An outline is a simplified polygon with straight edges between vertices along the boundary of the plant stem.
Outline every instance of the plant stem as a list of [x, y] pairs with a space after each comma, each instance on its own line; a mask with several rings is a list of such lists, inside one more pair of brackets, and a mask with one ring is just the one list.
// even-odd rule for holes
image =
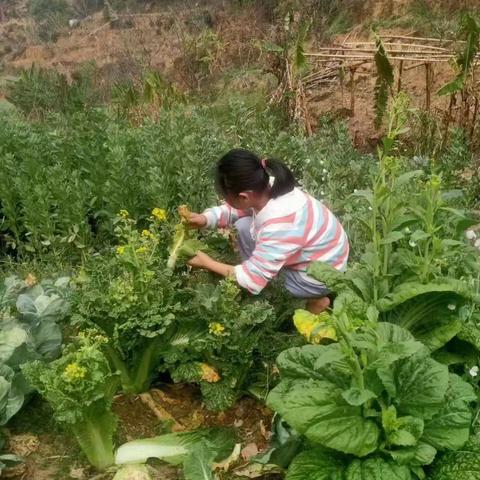
[[106, 424], [109, 425], [111, 413], [105, 411], [105, 418], [99, 418], [98, 415], [93, 418], [84, 418], [83, 421], [78, 423], [73, 426], [73, 432], [82, 450], [91, 464], [98, 470], [103, 470], [114, 464], [113, 443], [110, 428], [105, 432], [102, 427]]

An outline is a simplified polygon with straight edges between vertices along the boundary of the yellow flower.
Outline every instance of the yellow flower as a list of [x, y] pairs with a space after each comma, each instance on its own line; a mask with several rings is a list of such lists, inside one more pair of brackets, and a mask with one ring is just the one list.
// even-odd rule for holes
[[125, 252], [125, 246], [118, 246], [116, 249], [116, 253], [119, 255], [123, 255]]
[[225, 328], [223, 325], [217, 322], [211, 322], [213, 323], [209, 323], [209, 333], [219, 336], [220, 335], [224, 332]]
[[147, 252], [147, 248], [144, 246], [142, 246], [136, 249], [136, 253], [141, 254], [143, 254]]
[[305, 310], [299, 309], [296, 310], [293, 318], [294, 324], [298, 331], [300, 333], [311, 343], [319, 344], [325, 337], [332, 340], [337, 340], [335, 328], [329, 323], [330, 317], [329, 312], [323, 312], [319, 315], [315, 315]]
[[202, 375], [200, 379], [210, 383], [215, 383], [219, 381], [220, 380], [220, 376], [216, 370], [208, 364], [202, 363], [200, 365]]
[[151, 213], [154, 218], [158, 221], [165, 221], [167, 217], [166, 216], [166, 211], [163, 209], [158, 208], [154, 208]]
[[87, 372], [87, 369], [77, 364], [79, 363], [71, 363], [66, 366], [66, 367], [63, 373], [63, 374], [68, 381], [73, 382], [84, 378]]
[[118, 215], [123, 218], [125, 219], [129, 217], [129, 212], [126, 210], [124, 209], [122, 209], [120, 210]]
[[24, 281], [27, 286], [30, 287], [31, 287], [38, 283], [38, 281], [36, 277], [31, 273], [29, 273], [25, 279]]
[[96, 335], [94, 338], [95, 341], [101, 344], [105, 344], [108, 343], [108, 338], [106, 336], [102, 335]]
[[141, 231], [141, 236], [148, 239], [152, 239], [154, 238], [154, 234], [153, 233], [146, 229], [145, 229]]

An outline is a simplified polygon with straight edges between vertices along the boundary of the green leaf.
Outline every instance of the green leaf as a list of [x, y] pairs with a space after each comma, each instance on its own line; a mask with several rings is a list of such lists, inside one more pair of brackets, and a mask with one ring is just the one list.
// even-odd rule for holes
[[368, 401], [378, 396], [375, 393], [367, 389], [362, 389], [354, 387], [347, 390], [342, 393], [342, 396], [346, 402], [350, 405], [354, 406], [358, 406], [362, 405]]
[[308, 450], [297, 455], [289, 467], [286, 475], [285, 480], [343, 480], [345, 467], [342, 461], [338, 459], [331, 453], [317, 447], [316, 449]]
[[424, 172], [421, 170], [411, 170], [400, 175], [396, 178], [395, 183], [396, 187], [402, 187], [408, 185], [416, 178], [424, 175]]
[[472, 417], [471, 409], [469, 407], [469, 403], [477, 400], [477, 397], [472, 386], [456, 375], [450, 373], [449, 380], [449, 384], [444, 404], [439, 412], [429, 421], [425, 425], [424, 434], [422, 439], [439, 450], [455, 450], [462, 447], [467, 441], [469, 436]]
[[28, 334], [26, 330], [19, 325], [13, 324], [3, 326], [0, 332], [0, 363], [6, 363], [10, 358], [16, 349], [27, 341]]
[[398, 231], [392, 231], [394, 232], [390, 232], [387, 236], [383, 237], [380, 243], [384, 245], [389, 244], [395, 243], [404, 238], [404, 234], [402, 232]]
[[11, 368], [4, 364], [0, 364], [0, 426], [5, 425], [10, 419], [14, 415], [20, 410], [24, 402], [24, 391], [21, 387], [21, 385], [17, 385], [19, 377]]
[[283, 378], [302, 379], [311, 379], [326, 380], [336, 384], [347, 388], [350, 382], [351, 372], [349, 364], [344, 360], [335, 361], [331, 363], [323, 368], [317, 369], [315, 363], [324, 350], [325, 346], [321, 345], [307, 345], [302, 347], [295, 347], [284, 351], [277, 357], [277, 365]]
[[417, 354], [412, 357], [400, 360], [393, 366], [378, 369], [377, 371], [389, 394], [394, 397], [398, 411], [402, 415], [409, 415], [425, 419], [430, 419], [439, 411], [443, 404], [449, 381], [448, 368], [423, 354]]
[[104, 400], [99, 400], [84, 410], [84, 418], [71, 426], [72, 431], [82, 450], [91, 464], [99, 470], [104, 470], [114, 463], [114, 455], [113, 436], [116, 429], [117, 419], [114, 413], [109, 410]]
[[461, 330], [463, 321], [461, 314], [461, 308], [472, 297], [472, 293], [463, 282], [451, 280], [440, 283], [421, 284], [416, 282], [403, 283], [387, 296], [377, 302], [377, 306], [381, 313], [382, 320], [394, 323], [410, 330], [414, 336], [433, 351], [443, 346]]
[[380, 347], [376, 355], [376, 359], [368, 365], [368, 369], [374, 369], [382, 367], [386, 367], [390, 365], [394, 362], [400, 359], [409, 357], [425, 349], [423, 344], [414, 340], [409, 340], [402, 342], [393, 343], [386, 344]]
[[303, 439], [300, 434], [290, 427], [286, 423], [279, 415], [274, 415], [272, 428], [273, 434], [270, 440], [270, 449], [266, 452], [256, 456], [251, 460], [256, 463], [259, 463], [263, 465], [277, 465], [283, 468], [287, 468], [302, 446], [303, 442]]
[[169, 257], [167, 263], [167, 268], [174, 269], [178, 260], [195, 256], [196, 252], [201, 250], [205, 250], [205, 245], [197, 239], [188, 239], [189, 232], [184, 223], [178, 223], [175, 228], [175, 232], [172, 244], [169, 250]]
[[392, 405], [382, 411], [382, 424], [388, 443], [399, 446], [414, 446], [423, 433], [424, 424], [423, 420], [412, 416], [397, 417], [397, 412], [395, 407]]
[[344, 359], [345, 355], [341, 347], [338, 343], [334, 343], [326, 346], [321, 346], [322, 348], [318, 350], [317, 359], [316, 357], [314, 368], [318, 370], [327, 365]]
[[214, 459], [216, 455], [215, 451], [210, 450], [204, 442], [196, 445], [185, 459], [183, 463], [184, 474], [185, 480], [213, 480], [212, 465]]
[[464, 50], [457, 56], [456, 63], [458, 68], [458, 72], [457, 76], [454, 80], [449, 82], [438, 91], [438, 95], [444, 95], [457, 93], [465, 88], [466, 81], [472, 64], [479, 48], [480, 28], [474, 17], [466, 13], [462, 18], [461, 25], [461, 30], [466, 39], [464, 46]]
[[480, 437], [474, 435], [464, 447], [456, 451], [451, 451], [447, 452], [437, 460], [433, 465], [429, 478], [431, 480], [478, 480], [480, 477], [480, 463], [479, 459], [480, 447]]
[[355, 460], [351, 462], [346, 471], [345, 480], [410, 480], [412, 479], [409, 468], [403, 465], [399, 465], [392, 460], [388, 460], [377, 457], [364, 460]]
[[431, 237], [431, 235], [427, 233], [422, 230], [417, 229], [416, 231], [412, 233], [411, 237], [410, 237], [412, 241], [417, 242], [424, 240], [425, 240]]
[[359, 456], [367, 455], [377, 448], [379, 433], [378, 427], [374, 422], [363, 417], [361, 408], [348, 405], [342, 397], [342, 390], [329, 382], [310, 379], [301, 379], [297, 380], [282, 380], [280, 384], [271, 391], [267, 399], [267, 405], [276, 411], [296, 430], [305, 435], [307, 439], [329, 448]]
[[394, 461], [401, 465], [417, 466], [430, 465], [435, 458], [437, 451], [433, 446], [420, 442], [419, 444], [414, 446], [388, 451]]

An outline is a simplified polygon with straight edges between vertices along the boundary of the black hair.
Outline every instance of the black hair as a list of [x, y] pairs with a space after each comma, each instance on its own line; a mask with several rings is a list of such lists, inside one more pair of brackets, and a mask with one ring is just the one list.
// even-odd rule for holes
[[[292, 191], [295, 186], [295, 179], [289, 168], [281, 161], [271, 158], [262, 160], [259, 156], [249, 150], [241, 149], [233, 149], [224, 155], [218, 162], [216, 166], [215, 177], [217, 190], [222, 196], [237, 195], [241, 192], [251, 190], [255, 192], [263, 192], [268, 191], [270, 198], [275, 198]], [[270, 177], [274, 177], [273, 185], [269, 185]]]

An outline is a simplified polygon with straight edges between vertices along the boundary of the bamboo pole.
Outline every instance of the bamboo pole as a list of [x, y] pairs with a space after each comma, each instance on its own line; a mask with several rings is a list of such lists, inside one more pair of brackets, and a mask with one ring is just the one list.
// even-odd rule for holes
[[381, 35], [381, 38], [397, 39], [416, 40], [432, 42], [447, 43], [465, 43], [465, 41], [446, 39], [445, 40], [426, 37], [405, 36], [403, 35], [385, 35], [383, 38]]
[[[390, 45], [397, 46], [399, 47], [404, 46], [414, 48], [418, 47], [419, 48], [424, 48], [429, 49], [435, 51], [449, 51], [444, 47], [439, 47], [422, 44], [399, 43], [397, 42], [383, 42], [383, 46]], [[347, 42], [338, 45], [342, 46], [345, 45], [349, 46], [360, 45], [370, 45], [374, 46], [376, 42]]]
[[[340, 60], [344, 59], [349, 60], [349, 59], [360, 60], [368, 60], [373, 61], [373, 57], [368, 56], [354, 55], [345, 55], [341, 56], [337, 54], [308, 53], [306, 53], [305, 56], [318, 58], [319, 59], [323, 58], [328, 59], [335, 59]], [[390, 60], [416, 61], [420, 61], [424, 63], [428, 63], [441, 62], [445, 63], [449, 61], [454, 56], [447, 58], [423, 58], [401, 57], [389, 57]]]
[[[451, 57], [455, 55], [453, 52], [447, 53], [441, 53], [425, 51], [419, 51], [399, 49], [396, 50], [392, 49], [385, 48], [385, 51], [390, 54], [402, 54], [425, 55], [430, 55], [435, 58], [438, 57], [442, 58], [445, 57]], [[329, 52], [337, 50], [341, 50], [341, 53], [350, 53], [354, 52], [363, 53], [376, 53], [378, 49], [374, 48], [346, 48], [324, 47], [320, 47], [316, 49], [321, 52], [325, 51]]]

